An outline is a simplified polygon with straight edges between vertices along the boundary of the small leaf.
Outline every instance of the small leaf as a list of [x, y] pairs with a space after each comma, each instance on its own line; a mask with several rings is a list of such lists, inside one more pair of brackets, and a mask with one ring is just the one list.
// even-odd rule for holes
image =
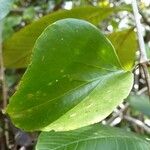
[[43, 17], [37, 21], [32, 23], [13, 35], [12, 37], [3, 43], [4, 59], [4, 61], [5, 67], [12, 68], [19, 68], [26, 67], [28, 64], [30, 60], [31, 52], [35, 43], [35, 42], [44, 29], [49, 25], [60, 19], [69, 18], [73, 18], [84, 19], [94, 24], [98, 24], [99, 23], [113, 13], [123, 10], [127, 9], [123, 7], [114, 7], [104, 8], [87, 6], [87, 7], [76, 8], [69, 11], [65, 10], [60, 10], [62, 11], [55, 12]]
[[39, 137], [36, 147], [36, 150], [65, 150], [63, 149], [70, 150], [149, 150], [150, 148], [150, 143], [143, 138], [138, 136], [135, 134], [125, 131], [119, 129], [101, 125], [97, 124], [95, 125], [94, 125], [67, 132], [53, 132], [55, 131], [47, 132], [42, 132]]
[[3, 21], [3, 33], [2, 38], [3, 36], [3, 41], [11, 37], [14, 33], [15, 32], [13, 28], [21, 23], [22, 17], [20, 16], [18, 16], [14, 15], [16, 16], [12, 16], [6, 17]]
[[144, 94], [140, 95], [130, 95], [128, 98], [130, 105], [135, 109], [143, 113], [148, 116], [150, 116], [150, 105], [149, 96], [148, 96]]
[[38, 39], [35, 44], [31, 63], [23, 77], [23, 78], [17, 92], [13, 95], [7, 108], [7, 111], [12, 119], [16, 126], [28, 130], [69, 130], [74, 129], [101, 121], [103, 119], [110, 114], [117, 105], [122, 102], [123, 99], [127, 97], [132, 87], [133, 81], [133, 74], [129, 71], [123, 70], [114, 49], [111, 44], [101, 33], [96, 27], [86, 21], [74, 19], [64, 19], [54, 23], [47, 28]]
[[34, 8], [35, 7], [31, 6], [27, 8], [26, 9], [23, 13], [23, 19], [28, 20], [32, 20], [35, 16], [36, 13]]
[[135, 60], [135, 53], [137, 49], [138, 45], [137, 47], [136, 35], [133, 29], [127, 29], [119, 32], [115, 32], [107, 36], [114, 46], [116, 50], [118, 57], [119, 55], [120, 61], [123, 67], [127, 70], [131, 70], [132, 66], [133, 67]]
[[9, 12], [13, 2], [13, 0], [0, 0], [0, 20], [2, 20]]

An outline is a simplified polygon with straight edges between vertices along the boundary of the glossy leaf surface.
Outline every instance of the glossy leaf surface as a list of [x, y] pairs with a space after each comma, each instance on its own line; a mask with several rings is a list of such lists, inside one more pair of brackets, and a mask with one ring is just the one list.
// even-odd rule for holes
[[12, 37], [3, 43], [4, 55], [4, 61], [5, 67], [12, 68], [19, 68], [26, 67], [28, 64], [30, 60], [31, 52], [35, 43], [35, 42], [39, 36], [47, 26], [60, 19], [69, 18], [74, 18], [83, 19], [88, 21], [96, 25], [113, 13], [123, 10], [128, 10], [126, 7], [108, 8], [92, 7], [88, 6], [86, 7], [76, 8], [69, 11], [65, 10], [55, 12], [43, 17], [37, 21], [32, 23], [13, 35]]
[[48, 132], [44, 132], [40, 135], [36, 146], [36, 150], [149, 150], [150, 148], [150, 143], [143, 138], [139, 137], [136, 135], [132, 133], [115, 128], [104, 126], [97, 124], [98, 125], [94, 125], [78, 129], [73, 131], [63, 132], [53, 132], [55, 131]]
[[133, 80], [133, 76], [131, 72], [122, 69], [117, 55], [111, 44], [96, 27], [86, 21], [74, 19], [65, 19], [54, 23], [47, 28], [38, 39], [35, 44], [31, 63], [25, 73], [16, 93], [12, 97], [8, 106], [7, 111], [15, 125], [26, 130], [44, 130], [48, 131], [52, 129], [57, 130], [69, 130], [74, 129], [101, 121], [103, 119], [111, 113], [113, 109], [127, 97], [132, 87]]

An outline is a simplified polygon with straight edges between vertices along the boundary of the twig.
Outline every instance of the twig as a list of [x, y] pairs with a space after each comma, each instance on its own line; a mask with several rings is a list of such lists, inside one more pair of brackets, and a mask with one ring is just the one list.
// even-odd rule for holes
[[[133, 73], [134, 71], [134, 86], [133, 87], [135, 92], [137, 92], [139, 89], [139, 74], [140, 70], [139, 65], [137, 65], [134, 70]], [[135, 85], [136, 85], [136, 86], [135, 87]]]
[[[7, 104], [7, 90], [5, 76], [5, 70], [3, 60], [2, 45], [2, 20], [0, 23], [0, 68], [1, 66], [0, 71], [1, 76], [2, 90], [3, 105], [2, 107], [3, 107], [4, 110], [6, 108]], [[4, 117], [4, 134], [6, 139], [6, 143], [9, 148], [9, 135], [8, 128], [9, 126]]]
[[143, 70], [145, 77], [146, 82], [147, 84], [149, 96], [150, 96], [150, 77], [149, 72], [147, 67], [147, 63], [144, 63], [140, 64]]
[[4, 109], [7, 105], [7, 91], [5, 79], [5, 70], [3, 60], [2, 45], [2, 22], [0, 22], [0, 65], [1, 69], [0, 70], [1, 77], [2, 87], [2, 91], [3, 103], [3, 107]]
[[136, 0], [132, 0], [132, 6], [135, 19], [137, 31], [139, 43], [140, 51], [140, 63], [144, 63], [148, 61], [148, 60], [145, 47], [144, 41], [142, 33], [142, 26], [140, 20], [140, 16]]
[[119, 110], [117, 111], [119, 112], [115, 112], [111, 115], [113, 116], [108, 120], [106, 120], [106, 124], [112, 124], [115, 119], [120, 116], [122, 119], [122, 115], [125, 110], [129, 107], [129, 104], [127, 103], [123, 105], [125, 106]]
[[[5, 98], [5, 93], [4, 95], [5, 92], [3, 88], [3, 73], [4, 71], [2, 67], [3, 65], [2, 52], [2, 21], [0, 21], [0, 67], [1, 65], [0, 74], [2, 86], [2, 93], [4, 100]], [[5, 149], [5, 142], [4, 144], [5, 140], [4, 142], [5, 138], [5, 134], [3, 129], [2, 135], [3, 134], [2, 138], [3, 136], [4, 138], [3, 142], [0, 148], [3, 150]], [[3, 118], [3, 114], [1, 117], [2, 117], [2, 121], [6, 120]], [[5, 123], [3, 122], [4, 123], [3, 126], [5, 126]]]
[[132, 0], [132, 6], [135, 19], [137, 31], [139, 44], [140, 52], [140, 62], [139, 62], [141, 67], [142, 67], [145, 77], [146, 82], [147, 84], [148, 90], [149, 96], [150, 94], [150, 77], [147, 66], [149, 60], [148, 60], [146, 52], [145, 45], [142, 33], [142, 26], [140, 20], [140, 16], [138, 8], [137, 2], [136, 0]]
[[143, 87], [143, 88], [139, 90], [136, 94], [139, 95], [143, 94], [146, 90], [147, 91], [148, 88], [147, 87]]
[[146, 125], [140, 120], [134, 118], [130, 116], [125, 115], [124, 117], [123, 115], [124, 119], [126, 119], [128, 121], [133, 123], [145, 130], [146, 132], [150, 134], [150, 128]]

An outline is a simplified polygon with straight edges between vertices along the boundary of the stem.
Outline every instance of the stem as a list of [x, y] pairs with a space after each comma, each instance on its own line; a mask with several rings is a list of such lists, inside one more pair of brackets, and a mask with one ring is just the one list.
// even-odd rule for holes
[[144, 63], [148, 61], [147, 55], [146, 52], [145, 45], [142, 33], [142, 26], [140, 20], [140, 16], [138, 8], [137, 1], [136, 0], [132, 0], [132, 6], [135, 19], [137, 31], [139, 44], [140, 52], [140, 63]]
[[[7, 90], [5, 76], [5, 70], [3, 60], [2, 45], [2, 29], [3, 25], [2, 23], [4, 22], [0, 21], [0, 68], [1, 66], [0, 71], [1, 76], [2, 90], [3, 105], [4, 106], [2, 106], [4, 110], [6, 108], [7, 104]], [[9, 140], [8, 125], [9, 127], [7, 120], [6, 122], [6, 118], [4, 118], [4, 134], [6, 141], [7, 146], [9, 146]]]
[[146, 82], [148, 89], [149, 97], [150, 95], [150, 78], [149, 71], [147, 67], [147, 65], [148, 64], [145, 63], [141, 64], [141, 66], [143, 70], [145, 76]]
[[146, 125], [140, 120], [133, 118], [130, 116], [124, 115], [126, 116], [123, 116], [125, 120], [129, 121], [130, 122], [131, 122], [139, 127], [140, 127], [146, 131], [146, 132], [150, 134], [150, 128]]
[[132, 6], [135, 19], [137, 31], [138, 38], [140, 51], [140, 62], [139, 62], [141, 67], [142, 67], [145, 77], [146, 82], [147, 84], [148, 90], [149, 96], [150, 94], [150, 77], [147, 65], [149, 60], [148, 60], [146, 51], [145, 46], [145, 45], [142, 33], [142, 26], [140, 20], [140, 16], [138, 8], [137, 2], [136, 0], [132, 0]]
[[120, 116], [122, 116], [122, 115], [124, 112], [125, 111], [128, 109], [129, 105], [127, 102], [125, 105], [124, 103], [124, 107], [119, 110], [117, 111], [119, 112], [115, 112], [113, 113], [111, 118], [107, 120], [106, 119], [106, 124], [112, 124], [115, 119]]
[[5, 70], [3, 60], [2, 45], [2, 22], [0, 22], [0, 61], [1, 71], [0, 69], [1, 73], [1, 77], [2, 85], [2, 91], [3, 103], [3, 107], [4, 109], [7, 105], [7, 91], [5, 79]]
[[[2, 66], [3, 66], [2, 50], [2, 21], [0, 21], [0, 68], [1, 66], [0, 71], [0, 75], [2, 87], [2, 98], [5, 98], [5, 94], [3, 93], [5, 93], [3, 89], [3, 73], [4, 71]], [[3, 135], [2, 134], [3, 142], [1, 144], [0, 148], [3, 150], [6, 148], [5, 145], [5, 132], [4, 129], [2, 133]], [[5, 122], [4, 124], [5, 120], [4, 122], [5, 119], [3, 117], [3, 113], [1, 117], [2, 117], [3, 124], [3, 128], [5, 128]]]

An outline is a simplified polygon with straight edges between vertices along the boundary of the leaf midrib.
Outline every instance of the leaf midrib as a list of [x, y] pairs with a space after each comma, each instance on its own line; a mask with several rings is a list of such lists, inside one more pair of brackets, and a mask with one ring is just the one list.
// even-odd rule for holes
[[[44, 105], [48, 104], [48, 103], [60, 98], [68, 94], [81, 87], [92, 83], [93, 82], [98, 80], [101, 79], [102, 76], [98, 77], [100, 78], [96, 78], [90, 81], [87, 81], [87, 82], [76, 87], [72, 89], [61, 95], [57, 97], [44, 102], [44, 103], [31, 107], [28, 109], [22, 110], [24, 111], [19, 111], [18, 113], [14, 112], [9, 112], [9, 114], [13, 115], [13, 118], [17, 118], [17, 116], [19, 116], [29, 112], [29, 111], [33, 111], [33, 109], [35, 109]], [[119, 70], [115, 72], [109, 73], [105, 75], [104, 76], [105, 79], [112, 75], [113, 74], [117, 74], [121, 71], [122, 73], [122, 70]], [[98, 82], [97, 86], [99, 84]], [[91, 93], [93, 90], [90, 92]], [[95, 89], [94, 87], [93, 89]]]

